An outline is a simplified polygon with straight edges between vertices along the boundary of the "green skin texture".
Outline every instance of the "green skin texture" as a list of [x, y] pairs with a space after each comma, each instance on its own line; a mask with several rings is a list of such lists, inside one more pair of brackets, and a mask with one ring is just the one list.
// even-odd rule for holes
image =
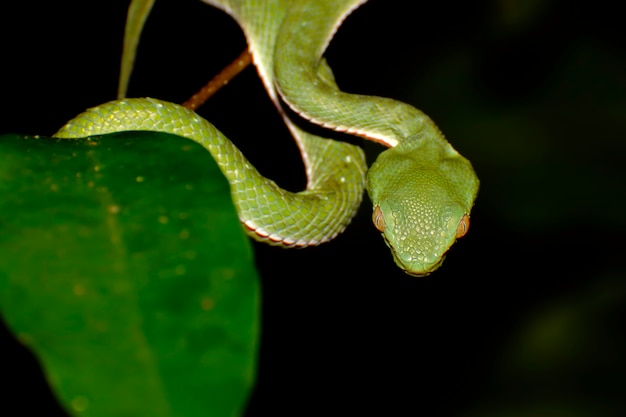
[[[270, 97], [296, 140], [304, 160], [308, 181], [306, 190], [298, 193], [287, 192], [260, 174], [228, 139], [212, 125], [192, 111], [177, 105], [153, 99], [120, 99], [89, 110], [66, 124], [55, 136], [62, 138], [74, 138], [120, 131], [149, 130], [176, 134], [199, 142], [212, 154], [231, 185], [232, 197], [246, 231], [255, 239], [287, 247], [315, 245], [331, 240], [344, 229], [356, 213], [366, 186], [374, 208], [373, 220], [391, 251], [396, 264], [411, 276], [425, 276], [438, 268], [451, 245], [468, 229], [470, 211], [478, 191], [479, 182], [468, 160], [455, 151], [429, 117], [408, 104], [385, 98], [344, 93], [337, 87], [332, 73], [322, 56], [333, 35], [345, 17], [364, 2], [352, 0], [250, 0], [230, 1], [204, 0], [228, 13], [239, 23], [245, 33], [254, 63]], [[354, 145], [313, 135], [291, 119], [298, 116], [329, 129], [356, 135], [388, 146], [368, 171], [362, 150]], [[133, 0], [128, 17], [120, 92], [123, 96], [142, 26], [154, 0]], [[292, 110], [292, 115], [285, 111], [285, 105]]]

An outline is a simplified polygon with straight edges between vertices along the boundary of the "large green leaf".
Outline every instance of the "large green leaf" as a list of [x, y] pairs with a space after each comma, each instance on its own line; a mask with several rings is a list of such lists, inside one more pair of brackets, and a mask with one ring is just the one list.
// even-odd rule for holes
[[76, 140], [61, 140], [8, 135], [0, 136], [0, 310], [8, 326], [38, 357], [59, 400], [71, 414], [90, 416], [234, 416], [242, 412], [254, 378], [258, 334], [259, 290], [249, 242], [245, 238], [231, 202], [228, 184], [207, 152], [196, 143], [176, 136], [152, 133], [127, 133]]

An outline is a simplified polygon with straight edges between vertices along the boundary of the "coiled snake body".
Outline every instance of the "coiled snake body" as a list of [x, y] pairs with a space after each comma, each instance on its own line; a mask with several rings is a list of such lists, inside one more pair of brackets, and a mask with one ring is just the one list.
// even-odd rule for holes
[[[241, 221], [250, 235], [257, 239], [289, 247], [315, 245], [331, 240], [346, 227], [358, 209], [365, 185], [373, 205], [373, 221], [390, 248], [396, 264], [409, 274], [416, 276], [426, 275], [438, 268], [450, 246], [468, 230], [470, 211], [478, 190], [478, 180], [469, 162], [452, 147], [429, 117], [410, 105], [387, 98], [344, 93], [337, 87], [331, 70], [322, 56], [335, 31], [347, 15], [362, 4], [364, 0], [204, 0], [234, 17], [245, 33], [254, 63], [269, 94], [297, 142], [304, 160], [308, 181], [306, 190], [296, 193], [285, 191], [259, 173], [230, 141], [212, 125], [192, 111], [181, 106], [153, 99], [121, 99], [90, 109], [66, 124], [55, 136], [61, 138], [74, 138], [120, 131], [139, 130], [163, 131], [186, 137], [202, 144], [213, 156], [231, 185], [232, 196]], [[368, 171], [362, 149], [341, 141], [319, 137], [305, 130], [291, 119], [295, 115], [327, 128], [356, 135], [388, 146]], [[284, 106], [294, 111], [288, 116]]]

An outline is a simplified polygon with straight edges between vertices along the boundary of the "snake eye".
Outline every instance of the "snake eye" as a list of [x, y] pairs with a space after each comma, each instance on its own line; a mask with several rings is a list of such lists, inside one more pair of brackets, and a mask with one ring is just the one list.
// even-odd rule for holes
[[469, 229], [469, 216], [466, 214], [464, 214], [459, 223], [457, 227], [456, 236], [457, 239], [462, 237], [466, 235]]
[[375, 226], [380, 232], [384, 232], [386, 226], [383, 214], [379, 206], [377, 205], [376, 205], [373, 212], [372, 219], [373, 222]]

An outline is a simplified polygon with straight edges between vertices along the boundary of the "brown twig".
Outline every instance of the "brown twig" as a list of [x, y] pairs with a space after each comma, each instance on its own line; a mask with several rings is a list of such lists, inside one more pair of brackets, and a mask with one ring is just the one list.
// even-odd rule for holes
[[181, 105], [192, 110], [196, 109], [200, 106], [221, 88], [225, 85], [251, 63], [251, 55], [247, 49], [213, 78], [202, 88]]

